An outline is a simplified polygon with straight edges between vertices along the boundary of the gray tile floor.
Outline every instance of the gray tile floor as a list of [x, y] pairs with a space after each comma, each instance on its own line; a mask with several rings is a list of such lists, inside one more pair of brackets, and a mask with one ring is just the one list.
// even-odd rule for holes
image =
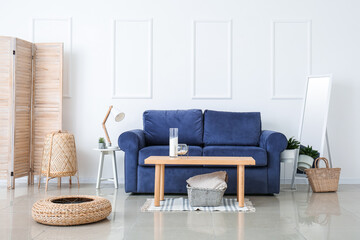
[[[116, 190], [110, 185], [104, 185], [100, 190], [96, 190], [94, 184], [82, 184], [80, 188], [74, 187], [70, 188], [64, 183], [61, 189], [54, 184], [50, 185], [47, 195], [42, 187], [39, 191], [35, 185], [29, 187], [25, 184], [18, 184], [15, 190], [8, 191], [3, 185], [0, 189], [0, 239], [120, 239], [259, 239], [360, 239], [360, 185], [340, 185], [338, 193], [311, 193], [306, 185], [300, 185], [296, 192], [283, 191], [279, 194], [274, 196], [247, 196], [252, 202], [256, 209], [256, 213], [224, 213], [190, 212], [158, 213], [141, 212], [140, 209], [146, 199], [152, 197], [151, 195], [129, 195], [124, 192], [123, 186]], [[31, 208], [33, 203], [39, 199], [49, 196], [70, 194], [83, 194], [103, 196], [111, 201], [113, 205], [113, 211], [107, 219], [97, 223], [71, 227], [60, 227], [48, 226], [36, 223], [31, 219]]]

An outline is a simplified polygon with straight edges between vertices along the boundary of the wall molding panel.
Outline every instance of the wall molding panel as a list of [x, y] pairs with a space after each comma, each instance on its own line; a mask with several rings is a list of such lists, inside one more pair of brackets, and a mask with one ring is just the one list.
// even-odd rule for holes
[[71, 62], [72, 56], [72, 17], [66, 18], [32, 18], [32, 27], [31, 31], [32, 37], [32, 41], [35, 43], [45, 43], [64, 42], [64, 66], [63, 89], [63, 98], [71, 98], [72, 94], [71, 71], [72, 66]]
[[[151, 99], [153, 90], [153, 19], [119, 19], [114, 20], [113, 33], [113, 88], [112, 97], [115, 99]], [[129, 76], [133, 76], [129, 80]]]
[[192, 61], [192, 99], [232, 99], [232, 20], [195, 20], [193, 23], [193, 38]]
[[306, 76], [311, 75], [312, 38], [312, 24], [311, 20], [303, 19], [305, 20], [273, 20], [271, 26], [271, 99], [276, 100], [290, 100], [303, 99], [303, 95], [305, 86]]

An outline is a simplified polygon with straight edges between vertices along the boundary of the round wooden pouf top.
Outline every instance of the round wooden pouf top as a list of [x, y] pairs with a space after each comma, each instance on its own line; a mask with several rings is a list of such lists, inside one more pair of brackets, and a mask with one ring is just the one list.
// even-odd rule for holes
[[32, 208], [32, 216], [34, 220], [40, 223], [48, 225], [61, 225], [63, 226], [78, 225], [96, 222], [104, 219], [111, 213], [112, 209], [110, 201], [104, 198], [95, 196], [81, 195], [76, 195], [72, 196], [64, 196], [52, 197], [35, 202]]

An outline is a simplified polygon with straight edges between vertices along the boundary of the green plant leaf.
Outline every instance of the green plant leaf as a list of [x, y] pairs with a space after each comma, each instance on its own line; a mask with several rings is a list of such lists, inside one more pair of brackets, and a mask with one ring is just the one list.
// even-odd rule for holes
[[288, 140], [288, 144], [286, 149], [298, 149], [300, 145], [300, 142], [298, 141], [293, 137], [292, 137]]
[[312, 146], [307, 145], [309, 146], [300, 149], [300, 153], [298, 154], [302, 155], [306, 155], [312, 157], [314, 159], [316, 159], [318, 157], [319, 153], [317, 150], [312, 149]]

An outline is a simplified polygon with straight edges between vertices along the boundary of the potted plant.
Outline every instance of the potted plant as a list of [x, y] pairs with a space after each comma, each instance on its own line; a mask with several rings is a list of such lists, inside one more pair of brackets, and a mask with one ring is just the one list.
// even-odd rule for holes
[[316, 150], [312, 149], [312, 147], [308, 145], [307, 147], [303, 147], [300, 149], [300, 153], [298, 163], [298, 168], [299, 170], [304, 172], [304, 170], [312, 167], [314, 159], [315, 159], [319, 156], [319, 152]]
[[288, 144], [286, 149], [281, 153], [280, 158], [281, 162], [292, 160], [294, 161], [299, 147], [300, 146], [300, 142], [298, 141], [293, 137], [292, 137], [288, 140]]
[[105, 149], [105, 139], [101, 137], [100, 137], [98, 142], [99, 144], [99, 149]]

